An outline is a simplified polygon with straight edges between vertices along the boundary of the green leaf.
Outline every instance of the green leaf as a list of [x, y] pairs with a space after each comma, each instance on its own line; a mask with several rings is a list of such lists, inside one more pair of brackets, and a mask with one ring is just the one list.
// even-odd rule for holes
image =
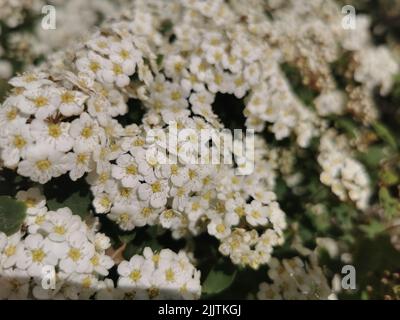
[[9, 236], [18, 231], [21, 227], [26, 215], [26, 205], [22, 202], [14, 199], [8, 196], [0, 196], [0, 231], [4, 233]]
[[384, 209], [387, 217], [393, 217], [399, 212], [400, 208], [400, 203], [396, 198], [392, 197], [389, 191], [386, 187], [382, 187], [379, 191], [379, 201], [381, 205]]
[[368, 238], [372, 239], [385, 230], [385, 226], [381, 223], [378, 221], [372, 221], [368, 224], [359, 226], [360, 229], [365, 233]]
[[375, 131], [379, 138], [385, 142], [389, 145], [394, 149], [397, 149], [397, 144], [396, 139], [389, 130], [388, 128], [381, 123], [377, 121], [372, 124], [372, 125]]
[[348, 135], [354, 138], [356, 138], [358, 129], [357, 130], [357, 125], [352, 119], [340, 117], [341, 118], [337, 118], [335, 122], [335, 126], [339, 129], [342, 130]]
[[376, 145], [369, 147], [367, 151], [364, 153], [359, 153], [358, 157], [360, 161], [361, 161], [369, 167], [374, 169], [379, 165], [381, 161], [385, 156], [385, 150], [384, 146], [380, 145]]
[[232, 285], [237, 273], [236, 269], [217, 265], [210, 271], [207, 277], [202, 286], [204, 294], [217, 294], [223, 291]]
[[89, 211], [91, 203], [90, 195], [83, 193], [79, 191], [76, 191], [70, 194], [65, 198], [54, 198], [47, 201], [47, 205], [50, 210], [56, 210], [60, 208], [67, 207], [75, 214], [79, 215], [83, 220], [89, 215]]
[[380, 177], [383, 183], [387, 186], [391, 186], [395, 185], [399, 183], [399, 177], [396, 172], [390, 169], [386, 169], [380, 173]]
[[163, 61], [164, 57], [164, 55], [160, 54], [158, 54], [157, 57], [156, 62], [159, 67], [160, 67]]
[[120, 235], [118, 236], [119, 240], [124, 243], [129, 243], [133, 241], [135, 239], [136, 233], [132, 233], [134, 232], [126, 234]]

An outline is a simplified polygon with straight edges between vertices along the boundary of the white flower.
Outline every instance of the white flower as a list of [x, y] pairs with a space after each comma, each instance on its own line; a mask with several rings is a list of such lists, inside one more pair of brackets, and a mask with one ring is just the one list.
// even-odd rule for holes
[[56, 211], [48, 211], [48, 218], [46, 222], [44, 222], [41, 228], [48, 234], [48, 238], [53, 241], [58, 242], [62, 242], [66, 240], [69, 234], [81, 228], [81, 218], [78, 216], [73, 214], [69, 208], [65, 207], [66, 208], [61, 208]]
[[112, 176], [117, 179], [122, 181], [121, 182], [124, 187], [134, 188], [139, 184], [139, 180], [142, 180], [143, 178], [138, 171], [138, 166], [135, 158], [128, 154], [122, 154], [116, 161], [116, 165], [112, 165]]
[[146, 259], [141, 256], [135, 255], [129, 261], [123, 261], [119, 264], [118, 269], [118, 273], [120, 277], [118, 281], [118, 287], [124, 288], [141, 289], [145, 289], [150, 287], [150, 279], [154, 269], [154, 263]]
[[149, 180], [147, 179], [148, 182], [140, 184], [138, 191], [139, 198], [142, 200], [149, 200], [151, 206], [155, 208], [159, 208], [164, 206], [167, 202], [168, 192], [169, 191], [168, 182], [165, 180], [161, 180], [153, 179]]
[[70, 169], [71, 165], [70, 157], [65, 154], [48, 147], [46, 144], [31, 145], [27, 150], [25, 159], [19, 163], [17, 173], [23, 176], [30, 177], [34, 181], [43, 184], [49, 181], [51, 178], [60, 176], [65, 173]]
[[3, 246], [0, 258], [0, 266], [5, 269], [7, 269], [15, 265], [18, 260], [19, 255], [20, 256], [24, 249], [24, 245], [21, 241], [21, 236], [20, 232], [18, 232], [8, 237], [6, 242]]
[[91, 267], [90, 262], [90, 258], [92, 258], [95, 252], [94, 246], [87, 239], [85, 233], [79, 231], [75, 231], [68, 235], [67, 240], [66, 247], [64, 251], [65, 252], [63, 256], [60, 261], [59, 265], [62, 270], [67, 273], [77, 272], [82, 273], [86, 273]]
[[30, 128], [32, 136], [38, 143], [46, 144], [55, 149], [62, 152], [66, 152], [72, 149], [73, 143], [73, 139], [69, 134], [69, 130], [70, 124], [66, 122], [57, 123], [47, 122], [47, 123], [42, 120], [36, 119], [31, 122]]
[[23, 104], [25, 99], [21, 94], [16, 96], [11, 96], [6, 99], [3, 103], [0, 109], [0, 136], [2, 132], [6, 132], [7, 127], [12, 125], [17, 122], [21, 121], [21, 119], [26, 119], [29, 117], [26, 114], [19, 112], [19, 106], [22, 101]]
[[22, 87], [28, 90], [35, 90], [44, 85], [53, 83], [49, 80], [45, 78], [48, 76], [44, 73], [36, 72], [27, 72], [20, 76], [14, 77], [8, 82], [13, 86], [18, 87]]
[[102, 81], [102, 74], [104, 70], [111, 68], [112, 65], [110, 61], [93, 52], [94, 51], [88, 51], [87, 55], [80, 58], [76, 61], [76, 66], [79, 71], [88, 75], [93, 78], [97, 78], [98, 80]]
[[227, 227], [223, 220], [220, 217], [216, 217], [211, 220], [211, 222], [207, 225], [207, 229], [209, 234], [214, 236], [219, 239], [221, 239], [225, 238], [230, 235], [231, 231], [232, 230], [228, 227]]
[[90, 266], [88, 270], [90, 270], [87, 272], [92, 272], [94, 271], [100, 275], [105, 276], [109, 275], [108, 274], [108, 270], [114, 265], [112, 258], [108, 256], [103, 254], [95, 253], [90, 259]]
[[88, 96], [79, 91], [61, 89], [59, 94], [60, 98], [60, 102], [59, 109], [62, 115], [68, 117], [81, 114], [84, 108], [84, 103]]
[[86, 149], [83, 145], [79, 144], [75, 145], [73, 150], [74, 152], [70, 155], [72, 164], [71, 167], [69, 174], [71, 180], [75, 181], [83, 176], [86, 172], [90, 172], [93, 168], [93, 163], [92, 156], [91, 152]]
[[140, 52], [134, 48], [133, 43], [128, 40], [123, 40], [120, 42], [115, 42], [111, 43], [109, 57], [112, 62], [120, 64], [124, 73], [129, 76], [135, 72], [135, 68], [141, 57]]
[[30, 114], [34, 114], [37, 119], [44, 119], [52, 115], [56, 112], [59, 102], [59, 94], [57, 90], [50, 86], [45, 88], [44, 87], [39, 90], [29, 90], [23, 93], [26, 98], [27, 98], [26, 103], [20, 105], [20, 109], [25, 113]]
[[110, 238], [104, 234], [102, 233], [96, 233], [95, 236], [94, 242], [96, 250], [96, 251], [101, 252], [105, 251], [107, 249], [111, 246]]
[[25, 156], [27, 148], [31, 145], [33, 139], [29, 129], [29, 125], [27, 124], [25, 119], [20, 118], [11, 125], [9, 125], [0, 137], [0, 141], [2, 142], [1, 156], [4, 162], [5, 166], [12, 168], [16, 166], [20, 160], [20, 158]]
[[119, 227], [123, 230], [128, 230], [126, 231], [132, 230], [136, 227], [134, 218], [136, 213], [137, 215], [140, 208], [140, 206], [136, 203], [134, 203], [130, 205], [124, 205], [116, 204], [111, 208], [110, 213], [108, 216], [108, 218], [117, 223]]
[[96, 195], [93, 201], [93, 205], [95, 209], [96, 213], [106, 213], [110, 211], [112, 205], [112, 201], [110, 196], [106, 193], [100, 193]]
[[269, 211], [267, 206], [263, 206], [262, 203], [254, 199], [251, 203], [246, 205], [245, 210], [245, 214], [246, 220], [251, 226], [266, 225], [268, 222], [268, 215]]
[[[109, 65], [107, 64], [108, 68], [103, 70], [102, 69], [101, 77], [102, 81], [106, 83], [115, 83], [119, 87], [123, 87], [127, 86], [130, 82], [129, 75], [131, 75], [134, 71], [134, 67], [132, 67], [132, 64], [124, 64], [124, 65], [121, 63], [113, 62]], [[124, 72], [127, 71], [127, 73]], [[125, 70], [124, 68], [125, 65]]]
[[7, 269], [2, 272], [0, 279], [0, 299], [20, 300], [28, 298], [29, 290], [30, 278], [25, 270], [15, 269]]
[[74, 120], [71, 124], [70, 129], [70, 134], [75, 140], [75, 145], [80, 147], [84, 147], [90, 151], [94, 150], [96, 146], [100, 144], [99, 138], [100, 140], [100, 131], [99, 124], [95, 121], [86, 113], [82, 113], [79, 118]]

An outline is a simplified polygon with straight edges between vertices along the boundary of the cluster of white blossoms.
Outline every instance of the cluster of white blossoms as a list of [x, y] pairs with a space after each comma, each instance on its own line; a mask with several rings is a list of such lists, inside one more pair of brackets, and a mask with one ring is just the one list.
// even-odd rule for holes
[[[3, 30], [4, 36], [2, 40], [8, 48], [8, 54], [0, 45], [0, 79], [9, 79], [13, 73], [13, 60], [15, 59], [28, 65], [42, 56], [47, 56], [57, 50], [67, 46], [74, 46], [78, 39], [83, 39], [94, 30], [94, 27], [100, 23], [105, 17], [109, 18], [120, 14], [123, 5], [129, 4], [129, 0], [89, 0], [85, 1], [75, 0], [64, 1], [60, 0], [0, 0], [0, 19], [6, 26], [7, 30]], [[29, 20], [30, 25], [29, 30], [23, 24]], [[51, 29], [48, 29], [50, 23], [54, 23]]]
[[200, 272], [195, 269], [184, 250], [177, 254], [170, 250], [166, 249], [154, 253], [150, 248], [144, 248], [143, 256], [135, 254], [129, 261], [122, 261], [118, 266], [119, 279], [116, 284], [108, 277], [110, 268], [114, 267], [114, 261], [105, 251], [111, 247], [110, 239], [104, 234], [97, 231], [100, 226], [97, 218], [85, 223], [67, 207], [52, 211], [48, 210], [45, 198], [37, 187], [17, 192], [16, 198], [26, 204], [27, 215], [20, 230], [9, 237], [0, 232], [0, 299], [24, 299], [28, 298], [45, 299], [88, 299], [94, 297], [98, 299], [153, 299], [157, 298], [180, 299], [196, 299], [200, 297], [201, 288], [200, 281]]
[[[27, 215], [21, 230], [8, 237], [4, 233], [0, 233], [0, 299], [24, 299], [28, 298], [45, 299], [53, 298], [76, 299], [87, 299], [97, 292], [103, 278], [108, 275], [109, 270], [114, 264], [113, 259], [104, 253], [110, 246], [110, 239], [102, 233], [97, 232], [98, 223], [93, 223], [90, 227], [77, 215], [73, 214], [69, 208], [61, 208], [55, 211], [48, 210], [45, 198], [38, 188], [32, 188], [26, 191], [18, 191], [16, 198], [25, 203], [27, 207]], [[54, 281], [55, 287], [50, 290], [42, 282]], [[51, 278], [52, 274], [45, 271], [53, 269], [55, 278]]]
[[323, 271], [319, 266], [315, 255], [311, 255], [308, 260], [304, 261], [299, 257], [295, 257], [290, 259], [284, 259], [280, 262], [277, 258], [270, 259], [269, 266], [268, 276], [271, 282], [262, 282], [259, 286], [259, 290], [256, 297], [261, 300], [319, 300], [336, 299], [335, 295], [327, 282], [326, 276]]
[[200, 272], [195, 269], [191, 263], [187, 254], [182, 251], [177, 254], [168, 249], [163, 249], [158, 253], [154, 253], [148, 246], [143, 250], [143, 255], [135, 255], [128, 261], [121, 262], [118, 266], [118, 271], [119, 277], [118, 281], [119, 295], [123, 294], [124, 299], [198, 299], [201, 293], [200, 278]]
[[367, 208], [369, 199], [371, 193], [370, 186], [370, 179], [365, 169], [360, 162], [351, 157], [351, 153], [345, 136], [338, 136], [336, 132], [332, 130], [327, 132], [321, 137], [320, 146], [320, 153], [318, 157], [318, 162], [323, 170], [320, 176], [321, 182], [331, 187], [333, 193], [338, 196], [341, 201], [345, 201], [350, 200], [354, 202], [359, 209], [363, 210]]
[[0, 20], [6, 25], [11, 28], [17, 27], [19, 25], [24, 22], [27, 12], [37, 9], [39, 13], [41, 6], [45, 3], [41, 0], [0, 0]]

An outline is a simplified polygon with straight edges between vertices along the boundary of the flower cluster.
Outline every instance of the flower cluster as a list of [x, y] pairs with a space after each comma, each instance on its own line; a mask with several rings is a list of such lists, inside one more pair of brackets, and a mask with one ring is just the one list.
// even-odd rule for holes
[[[200, 297], [201, 288], [200, 281], [200, 272], [196, 270], [186, 253], [182, 251], [177, 254], [167, 248], [155, 253], [149, 248], [144, 248], [143, 255], [135, 255], [128, 261], [122, 261], [118, 266], [119, 279], [115, 285], [113, 280], [108, 276], [110, 268], [114, 266], [114, 262], [107, 250], [111, 245], [110, 240], [105, 234], [98, 232], [100, 226], [96, 218], [89, 223], [83, 221], [68, 208], [61, 208], [55, 211], [48, 210], [45, 198], [37, 187], [17, 192], [17, 199], [25, 203], [27, 208], [27, 216], [20, 231], [10, 236], [0, 233], [0, 299], [24, 299], [28, 298], [45, 299], [88, 299], [92, 297], [99, 299], [153, 299], [157, 298], [180, 299], [196, 299]], [[44, 280], [47, 285], [54, 284], [51, 290], [43, 284]], [[45, 272], [54, 269], [54, 274]]]
[[331, 187], [333, 193], [339, 197], [343, 201], [351, 200], [361, 209], [366, 209], [368, 206], [368, 202], [370, 195], [370, 180], [363, 166], [356, 160], [351, 157], [351, 153], [347, 144], [347, 139], [343, 136], [337, 136], [334, 131], [328, 131], [321, 137], [320, 148], [320, 153], [318, 157], [318, 162], [323, 170], [320, 176], [321, 182]]
[[143, 255], [135, 255], [128, 261], [124, 261], [119, 264], [118, 269], [119, 278], [118, 281], [118, 287], [124, 299], [198, 299], [201, 293], [200, 278], [200, 272], [195, 269], [191, 263], [187, 254], [182, 251], [177, 254], [168, 249], [164, 249], [157, 253], [155, 253], [148, 247], [143, 250]]
[[[372, 192], [368, 175], [361, 163], [355, 160], [347, 140], [335, 128], [332, 118], [350, 114], [365, 124], [373, 122], [379, 115], [372, 97], [377, 87], [383, 96], [391, 89], [393, 74], [399, 69], [386, 48], [373, 46], [368, 34], [368, 19], [361, 17], [358, 27], [361, 37], [354, 40], [355, 34], [341, 28], [341, 15], [334, 1], [190, 0], [136, 0], [124, 14], [105, 23], [84, 40], [49, 57], [42, 65], [10, 79], [11, 91], [0, 109], [0, 164], [35, 182], [44, 184], [65, 174], [73, 181], [81, 179], [90, 186], [94, 214], [104, 216], [114, 222], [122, 232], [131, 232], [146, 226], [156, 226], [170, 230], [174, 239], [191, 239], [205, 232], [219, 240], [219, 252], [237, 265], [256, 269], [268, 263], [273, 284], [261, 284], [259, 298], [326, 298], [331, 293], [321, 270], [313, 259], [309, 265], [296, 258], [280, 262], [273, 256], [274, 247], [284, 244], [287, 221], [275, 192], [279, 175], [295, 195], [304, 176], [294, 168], [299, 155], [317, 150], [316, 158], [321, 170], [320, 179], [342, 201], [353, 202], [359, 210], [367, 210]], [[165, 248], [156, 254], [149, 248], [118, 265], [118, 286], [106, 276], [114, 261], [104, 252], [110, 245], [108, 237], [98, 232], [98, 223], [89, 227], [67, 208], [49, 211], [37, 188], [16, 195], [29, 206], [24, 230], [8, 238], [2, 234], [0, 239], [2, 280], [5, 288], [3, 296], [67, 298], [198, 298], [200, 294], [200, 274], [190, 261], [191, 251], [175, 253]], [[230, 126], [216, 112], [220, 96], [227, 96], [243, 105], [241, 127], [255, 130], [253, 146], [228, 145], [231, 137], [223, 130]], [[40, 289], [39, 271], [44, 264], [55, 266], [57, 271], [57, 290], [47, 291]], [[344, 57], [349, 60], [344, 76], [350, 84], [344, 89], [337, 85], [332, 65]], [[296, 69], [310, 94], [305, 98], [296, 93], [286, 66]], [[77, 31], [62, 29], [61, 42], [37, 50], [46, 53], [67, 42]], [[203, 130], [213, 133], [223, 131], [228, 139], [206, 139], [207, 148], [199, 148]], [[213, 154], [222, 154], [233, 161], [214, 162]], [[175, 129], [187, 132], [171, 139], [168, 133]], [[66, 12], [83, 9], [75, 0]], [[18, 285], [16, 294], [13, 278], [28, 279]], [[145, 113], [133, 123], [132, 113]], [[94, 0], [87, 3], [89, 9], [98, 6]], [[225, 105], [225, 112], [229, 113], [235, 106]], [[88, 18], [87, 29], [96, 22]], [[47, 37], [45, 32], [38, 32], [39, 38]]]
[[335, 295], [332, 291], [327, 282], [326, 277], [321, 269], [318, 265], [315, 254], [309, 257], [309, 263], [303, 261], [299, 256], [291, 259], [283, 259], [281, 262], [274, 257], [269, 263], [270, 268], [268, 272], [268, 276], [273, 283], [264, 282], [260, 284], [257, 296], [260, 300], [282, 299], [289, 300], [318, 300], [335, 299]]
[[[69, 208], [61, 208], [55, 211], [47, 210], [46, 200], [37, 188], [32, 188], [26, 191], [19, 191], [16, 198], [25, 203], [27, 207], [27, 216], [25, 220], [23, 229], [12, 235], [7, 237], [4, 233], [0, 233], [0, 299], [21, 299], [33, 297], [37, 299], [62, 298], [67, 299], [87, 299], [97, 292], [103, 278], [108, 275], [109, 270], [115, 263], [104, 251], [110, 247], [110, 239], [102, 233], [97, 232], [98, 223], [94, 223], [90, 226], [83, 222], [79, 216], [73, 214]], [[45, 273], [46, 267], [55, 270], [54, 279], [55, 287], [52, 291], [43, 287], [42, 282], [49, 275]]]

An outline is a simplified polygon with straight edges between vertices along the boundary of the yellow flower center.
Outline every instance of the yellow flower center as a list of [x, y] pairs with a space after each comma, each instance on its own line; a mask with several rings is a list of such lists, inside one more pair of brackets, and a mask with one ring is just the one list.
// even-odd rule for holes
[[100, 205], [104, 207], [108, 207], [110, 204], [111, 203], [108, 197], [103, 197], [100, 201]]
[[65, 104], [70, 104], [74, 102], [75, 101], [75, 97], [73, 93], [69, 91], [64, 92], [61, 96], [61, 102]]
[[60, 235], [64, 235], [66, 231], [64, 227], [65, 226], [59, 225], [58, 225], [54, 227], [53, 230], [56, 234]]
[[133, 145], [138, 147], [139, 146], [143, 146], [145, 142], [143, 139], [140, 138], [136, 139], [133, 143]]
[[127, 223], [129, 220], [129, 214], [127, 213], [123, 213], [119, 215], [118, 220], [119, 223]]
[[137, 167], [134, 165], [130, 165], [126, 167], [126, 173], [129, 175], [136, 175], [137, 173]]
[[92, 136], [93, 130], [91, 126], [87, 126], [83, 128], [81, 132], [81, 136], [87, 139]]
[[242, 217], [245, 213], [245, 211], [243, 207], [238, 207], [234, 209], [235, 213], [240, 217]]
[[119, 54], [120, 54], [121, 58], [125, 60], [129, 58], [129, 51], [128, 51], [124, 49], [122, 49]]
[[139, 279], [140, 281], [141, 275], [141, 274], [140, 270], [135, 269], [135, 270], [132, 271], [129, 276], [132, 281], [137, 282]]
[[160, 258], [159, 254], [154, 254], [152, 258], [152, 259], [155, 264], [159, 264], [158, 263], [160, 259]]
[[99, 63], [95, 61], [91, 61], [89, 65], [89, 69], [93, 72], [95, 73], [100, 69], [100, 65]]
[[198, 202], [193, 202], [192, 205], [192, 210], [197, 211], [200, 207], [200, 203]]
[[145, 217], [147, 217], [152, 213], [152, 209], [148, 207], [144, 207], [141, 212], [141, 214]]
[[161, 185], [159, 181], [156, 182], [151, 185], [151, 188], [153, 193], [157, 193], [161, 192]]
[[251, 214], [252, 216], [253, 217], [257, 219], [261, 217], [261, 215], [259, 211], [255, 210], [253, 210]]
[[11, 110], [7, 112], [6, 116], [8, 121], [14, 120], [17, 116], [17, 110], [15, 108], [11, 109]]
[[216, 73], [214, 77], [214, 81], [217, 85], [221, 85], [222, 83], [222, 79], [223, 81], [222, 75], [221, 75], [217, 73], [217, 75]]
[[149, 298], [149, 299], [153, 299], [157, 297], [158, 296], [160, 292], [158, 288], [154, 287], [152, 287], [147, 290]]
[[130, 188], [121, 188], [120, 191], [120, 195], [125, 198], [127, 198], [131, 195], [132, 191], [132, 189]]
[[84, 164], [86, 161], [88, 157], [86, 154], [80, 153], [82, 154], [78, 154], [77, 156], [77, 160], [76, 160], [78, 164]]
[[36, 215], [35, 222], [36, 224], [41, 225], [45, 220], [45, 216], [43, 215], [38, 215], [37, 217]]
[[57, 124], [52, 124], [48, 125], [48, 134], [53, 137], [56, 138], [58, 138], [61, 134], [62, 132], [60, 126]]
[[36, 98], [35, 97], [34, 102], [35, 106], [38, 108], [42, 107], [48, 104], [48, 100], [47, 98], [43, 96], [40, 96]]
[[226, 229], [225, 225], [223, 224], [218, 224], [216, 227], [217, 232], [219, 233], [223, 233]]
[[41, 249], [36, 249], [31, 251], [32, 253], [32, 258], [33, 262], [36, 262], [41, 263], [45, 257], [45, 254], [43, 250]]
[[98, 255], [94, 255], [90, 260], [93, 266], [98, 266], [99, 264], [99, 259]]
[[14, 146], [19, 149], [21, 149], [26, 145], [26, 141], [21, 135], [18, 135], [14, 136]]
[[51, 167], [51, 163], [50, 161], [46, 159], [47, 160], [40, 160], [36, 162], [36, 166], [40, 171], [44, 171], [49, 169]]
[[178, 73], [180, 73], [181, 72], [183, 68], [183, 64], [180, 62], [179, 62], [175, 64], [174, 67], [175, 71]]
[[29, 208], [31, 208], [35, 206], [37, 202], [36, 199], [32, 198], [28, 198], [24, 201], [26, 205]]
[[189, 177], [191, 180], [195, 178], [196, 176], [197, 178], [197, 174], [195, 170], [189, 169], [188, 173]]
[[175, 215], [174, 211], [170, 209], [171, 210], [166, 210], [164, 214], [165, 218], [170, 219], [172, 219]]
[[7, 257], [9, 257], [15, 254], [16, 252], [16, 246], [12, 245], [11, 245], [7, 247], [4, 252]]
[[81, 253], [79, 249], [75, 248], [71, 248], [68, 253], [68, 256], [75, 262], [77, 262], [81, 257]]
[[29, 83], [37, 80], [36, 76], [32, 74], [29, 74], [24, 77], [25, 82]]
[[104, 172], [100, 174], [98, 180], [99, 178], [99, 182], [101, 183], [104, 183], [108, 180], [109, 176], [106, 172]]
[[174, 165], [171, 165], [171, 172], [174, 176], [175, 175], [178, 173], [178, 166], [176, 164], [172, 164]]
[[176, 101], [182, 98], [182, 96], [180, 92], [178, 91], [173, 91], [171, 94], [171, 99], [175, 101]]
[[165, 272], [165, 277], [168, 282], [173, 282], [175, 279], [175, 275], [174, 271], [170, 268], [168, 268]]
[[113, 72], [117, 75], [119, 75], [123, 73], [122, 67], [118, 64], [114, 63], [113, 66]]
[[82, 281], [82, 287], [86, 289], [89, 289], [91, 287], [92, 281], [90, 277], [89, 276], [85, 277]]

